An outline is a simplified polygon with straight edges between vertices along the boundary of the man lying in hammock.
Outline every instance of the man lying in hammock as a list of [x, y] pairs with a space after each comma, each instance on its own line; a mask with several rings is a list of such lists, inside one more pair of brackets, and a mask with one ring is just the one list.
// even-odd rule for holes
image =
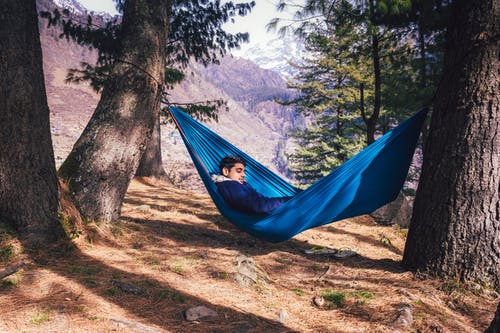
[[251, 214], [267, 214], [277, 208], [292, 197], [276, 197], [270, 198], [265, 196], [258, 192], [245, 181], [245, 162], [240, 156], [226, 156], [219, 163], [220, 175], [213, 175], [212, 178], [216, 184], [219, 192], [226, 202], [234, 209]]

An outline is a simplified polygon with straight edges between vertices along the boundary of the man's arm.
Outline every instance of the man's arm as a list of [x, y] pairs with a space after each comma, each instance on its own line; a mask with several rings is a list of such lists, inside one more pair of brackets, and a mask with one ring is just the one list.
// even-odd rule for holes
[[220, 193], [228, 204], [233, 208], [251, 214], [267, 214], [280, 206], [290, 198], [275, 197], [273, 198], [266, 197], [259, 193], [248, 184], [244, 184], [234, 181], [225, 181], [217, 184]]

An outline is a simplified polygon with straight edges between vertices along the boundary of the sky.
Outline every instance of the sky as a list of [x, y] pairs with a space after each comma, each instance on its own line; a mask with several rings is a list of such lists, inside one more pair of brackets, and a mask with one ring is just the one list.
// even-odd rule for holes
[[[242, 45], [241, 50], [232, 53], [237, 54], [242, 53], [247, 49], [258, 44], [263, 44], [278, 37], [277, 32], [267, 32], [265, 27], [273, 18], [277, 17], [284, 18], [291, 17], [292, 13], [281, 13], [276, 11], [276, 4], [279, 0], [255, 0], [256, 4], [251, 13], [244, 17], [236, 17], [234, 24], [230, 23], [226, 24], [225, 28], [229, 33], [246, 32], [250, 32], [250, 43]], [[97, 11], [104, 11], [113, 15], [117, 14], [113, 0], [78, 0], [83, 6], [90, 10]]]

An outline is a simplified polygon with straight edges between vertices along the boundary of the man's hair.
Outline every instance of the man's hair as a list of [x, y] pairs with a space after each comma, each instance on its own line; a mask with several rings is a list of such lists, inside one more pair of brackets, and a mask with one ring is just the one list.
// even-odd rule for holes
[[239, 156], [226, 156], [220, 161], [219, 168], [221, 175], [223, 169], [226, 168], [229, 170], [233, 167], [234, 167], [235, 164], [240, 163], [246, 166], [246, 162]]

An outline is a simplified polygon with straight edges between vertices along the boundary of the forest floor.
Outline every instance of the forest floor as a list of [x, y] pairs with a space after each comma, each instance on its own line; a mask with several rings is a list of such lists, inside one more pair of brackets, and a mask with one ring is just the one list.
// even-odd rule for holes
[[[394, 226], [379, 226], [368, 215], [342, 221], [304, 232], [291, 240], [277, 244], [266, 243], [241, 232], [221, 217], [208, 196], [174, 188], [166, 184], [137, 179], [131, 183], [122, 211], [121, 221], [112, 227], [86, 226], [95, 231], [75, 240], [75, 248], [66, 252], [20, 253], [20, 245], [5, 231], [0, 231], [0, 270], [21, 260], [25, 264], [21, 270], [0, 280], [0, 332], [237, 332], [241, 333], [290, 332], [483, 332], [492, 320], [499, 296], [496, 292], [479, 286], [425, 278], [402, 269], [401, 262], [406, 232]], [[305, 254], [312, 247], [352, 248], [358, 252], [356, 256], [338, 260], [332, 254]], [[203, 306], [215, 312], [212, 316], [190, 321], [185, 318], [186, 309]]]

